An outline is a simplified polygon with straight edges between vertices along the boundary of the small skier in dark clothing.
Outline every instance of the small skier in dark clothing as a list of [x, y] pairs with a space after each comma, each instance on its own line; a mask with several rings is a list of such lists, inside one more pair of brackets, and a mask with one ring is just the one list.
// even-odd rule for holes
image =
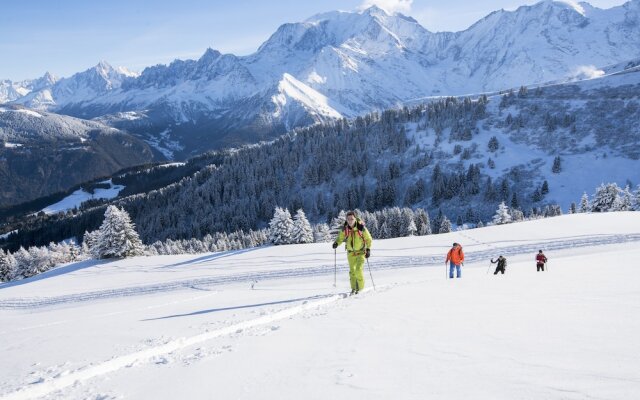
[[545, 265], [547, 261], [547, 259], [542, 250], [539, 250], [539, 253], [536, 255], [537, 271], [544, 271]]
[[497, 266], [494, 275], [498, 274], [498, 272], [500, 272], [504, 275], [507, 263], [506, 257], [505, 259], [501, 254], [495, 262], [492, 258], [490, 263], [497, 263]]

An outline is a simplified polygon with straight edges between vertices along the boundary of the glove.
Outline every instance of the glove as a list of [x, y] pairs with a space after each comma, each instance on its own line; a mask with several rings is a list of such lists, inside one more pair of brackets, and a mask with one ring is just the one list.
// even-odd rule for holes
[[332, 246], [333, 249], [336, 249], [338, 247], [338, 243], [336, 242], [334, 242]]
[[365, 258], [367, 258], [367, 260], [370, 256], [370, 250], [368, 247], [365, 251]]

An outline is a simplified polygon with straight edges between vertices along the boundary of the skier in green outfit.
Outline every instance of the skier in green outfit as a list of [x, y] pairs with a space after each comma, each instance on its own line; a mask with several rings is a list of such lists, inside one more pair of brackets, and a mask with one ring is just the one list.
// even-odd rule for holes
[[365, 284], [364, 280], [363, 271], [366, 258], [369, 258], [372, 241], [371, 235], [365, 226], [363, 221], [359, 219], [353, 211], [349, 211], [346, 215], [346, 221], [343, 228], [340, 232], [332, 247], [335, 249], [343, 242], [345, 242], [348, 255], [348, 261], [350, 269], [349, 273], [351, 288], [351, 294], [356, 294], [363, 289]]

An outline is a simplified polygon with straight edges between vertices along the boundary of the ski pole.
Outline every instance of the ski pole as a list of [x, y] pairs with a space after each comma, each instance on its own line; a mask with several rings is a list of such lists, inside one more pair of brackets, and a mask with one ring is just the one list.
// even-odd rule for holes
[[488, 274], [489, 270], [491, 269], [492, 263], [491, 261], [487, 270], [486, 274]]
[[334, 285], [332, 286], [336, 287], [337, 281], [337, 251], [338, 250], [334, 249]]
[[374, 291], [376, 290], [375, 285], [372, 274], [368, 259], [366, 259], [368, 268], [369, 270], [372, 283], [374, 290]]

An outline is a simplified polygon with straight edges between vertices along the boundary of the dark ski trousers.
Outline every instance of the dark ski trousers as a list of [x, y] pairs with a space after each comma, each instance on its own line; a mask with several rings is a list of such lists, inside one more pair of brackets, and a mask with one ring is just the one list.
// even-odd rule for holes
[[537, 264], [537, 271], [544, 271], [544, 264]]
[[503, 275], [505, 272], [505, 268], [503, 267], [504, 268], [497, 267], [494, 273], [494, 275], [498, 274], [498, 272], [501, 272]]

